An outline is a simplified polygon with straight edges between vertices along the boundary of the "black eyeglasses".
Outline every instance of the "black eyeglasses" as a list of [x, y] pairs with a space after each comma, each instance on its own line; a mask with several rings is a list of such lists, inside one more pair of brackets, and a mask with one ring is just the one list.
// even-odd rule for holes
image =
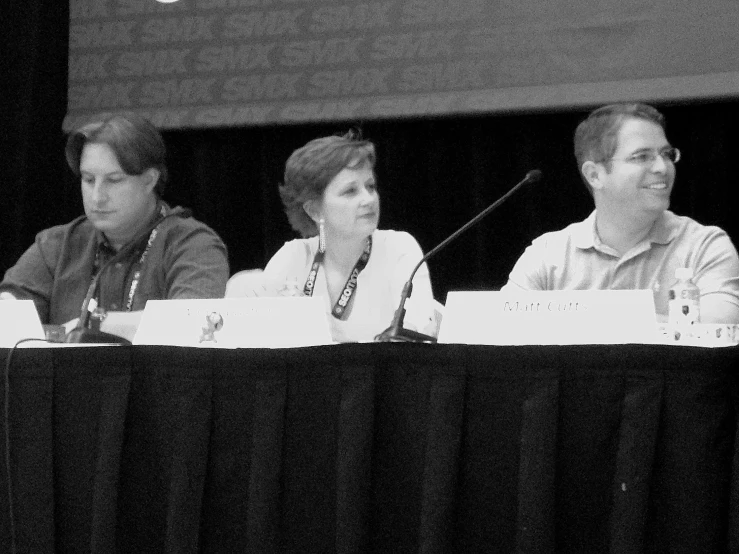
[[656, 160], [658, 155], [666, 161], [673, 163], [677, 163], [681, 158], [681, 154], [679, 148], [670, 147], [659, 151], [649, 150], [641, 151], [622, 159], [612, 158], [606, 161], [617, 161], [631, 163], [646, 166], [651, 166]]

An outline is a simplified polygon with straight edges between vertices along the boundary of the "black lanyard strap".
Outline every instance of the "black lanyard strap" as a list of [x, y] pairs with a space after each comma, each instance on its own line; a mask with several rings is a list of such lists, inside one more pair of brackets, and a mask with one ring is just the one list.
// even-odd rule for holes
[[[142, 267], [148, 256], [148, 254], [158, 234], [158, 229], [156, 226], [150, 233], [144, 250], [136, 263], [134, 274], [127, 296], [125, 311], [132, 311], [134, 298], [141, 278]], [[99, 269], [105, 264], [100, 259], [100, 249], [97, 250], [94, 265], [93, 280]], [[162, 205], [159, 210], [161, 219], [165, 216], [166, 212], [164, 205]], [[99, 297], [99, 288], [96, 296]]]
[[151, 233], [147, 242], [147, 244], [139, 260], [132, 280], [127, 299], [126, 306], [126, 311], [130, 312], [132, 310], [135, 293], [139, 284], [143, 265], [146, 260], [150, 249], [157, 235], [157, 228], [154, 228]]
[[[345, 319], [346, 313], [357, 287], [358, 276], [366, 266], [369, 260], [372, 248], [372, 236], [369, 236], [364, 249], [351, 272], [344, 286], [341, 294], [334, 305], [332, 311], [332, 315], [338, 319]], [[304, 286], [303, 293], [307, 296], [312, 296], [315, 287], [315, 283], [320, 266], [323, 262], [324, 256], [323, 252], [318, 251], [315, 256], [311, 266], [311, 268]]]

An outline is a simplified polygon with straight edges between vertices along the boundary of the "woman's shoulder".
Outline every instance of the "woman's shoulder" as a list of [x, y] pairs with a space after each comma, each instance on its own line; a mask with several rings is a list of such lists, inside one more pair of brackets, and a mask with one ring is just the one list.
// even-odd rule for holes
[[317, 248], [317, 237], [312, 237], [310, 238], [298, 238], [286, 241], [278, 250], [275, 255], [280, 254], [298, 255], [302, 254], [309, 257]]
[[389, 229], [379, 230], [378, 228], [373, 235], [373, 241], [381, 241], [390, 244], [408, 245], [411, 244], [418, 245], [417, 241], [409, 232]]
[[373, 248], [375, 245], [381, 248], [386, 249], [390, 251], [403, 253], [410, 251], [420, 251], [421, 249], [417, 240], [409, 233], [405, 231], [400, 231], [387, 229], [385, 230], [378, 230], [373, 233]]
[[293, 239], [285, 242], [270, 259], [265, 268], [265, 272], [274, 272], [281, 273], [285, 271], [289, 268], [293, 268], [297, 266], [302, 266], [311, 261], [317, 250], [317, 237], [312, 237], [307, 239], [301, 238]]

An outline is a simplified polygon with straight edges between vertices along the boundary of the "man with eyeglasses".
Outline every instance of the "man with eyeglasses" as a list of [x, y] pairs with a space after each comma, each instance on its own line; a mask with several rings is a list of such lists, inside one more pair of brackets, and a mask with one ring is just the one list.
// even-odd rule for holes
[[680, 159], [680, 151], [670, 145], [666, 138], [664, 116], [652, 106], [637, 103], [608, 105], [595, 110], [576, 129], [574, 142], [576, 159], [584, 182], [594, 200], [595, 210], [589, 217], [562, 230], [545, 234], [533, 241], [516, 263], [503, 290], [576, 290], [651, 289], [656, 291], [655, 300], [658, 319], [665, 320], [667, 312], [666, 291], [675, 278], [675, 268], [690, 267], [701, 292], [701, 322], [739, 323], [739, 256], [728, 235], [718, 227], [701, 225], [689, 217], [677, 215], [668, 210], [675, 177], [675, 165]]

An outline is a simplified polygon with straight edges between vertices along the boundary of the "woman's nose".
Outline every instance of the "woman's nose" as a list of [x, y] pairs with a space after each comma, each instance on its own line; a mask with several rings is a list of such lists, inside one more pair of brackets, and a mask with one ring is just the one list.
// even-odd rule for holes
[[373, 202], [377, 199], [377, 192], [375, 188], [364, 187], [362, 197], [362, 201], [366, 203]]

